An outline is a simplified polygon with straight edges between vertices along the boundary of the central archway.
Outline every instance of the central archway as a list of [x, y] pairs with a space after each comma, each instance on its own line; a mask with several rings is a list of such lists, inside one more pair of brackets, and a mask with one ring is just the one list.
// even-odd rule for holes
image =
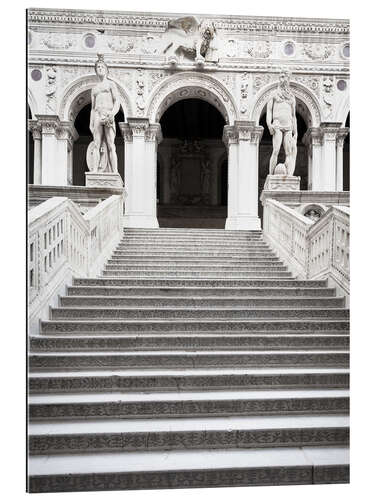
[[226, 203], [227, 177], [226, 149], [222, 139], [225, 118], [214, 105], [203, 99], [190, 98], [176, 101], [166, 109], [160, 118], [160, 124], [163, 135], [163, 139], [158, 148], [157, 178], [158, 220], [160, 227], [187, 227], [224, 228], [227, 211]]

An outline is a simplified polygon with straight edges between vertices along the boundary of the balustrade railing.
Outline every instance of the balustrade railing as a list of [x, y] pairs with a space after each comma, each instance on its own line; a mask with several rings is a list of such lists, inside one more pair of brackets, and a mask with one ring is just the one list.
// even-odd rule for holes
[[350, 211], [348, 207], [342, 206], [331, 206], [316, 223], [294, 210], [273, 199], [267, 199], [264, 206], [264, 236], [276, 250], [281, 258], [288, 264], [298, 278], [315, 279], [331, 278], [342, 288], [345, 293], [349, 295], [349, 263]]
[[38, 318], [46, 317], [48, 306], [53, 304], [56, 299], [57, 294], [64, 291], [64, 287], [71, 282], [72, 276], [81, 277], [93, 277], [98, 275], [106, 260], [110, 255], [114, 247], [120, 239], [122, 230], [122, 196], [114, 195], [95, 206], [82, 216], [77, 206], [70, 199], [63, 197], [52, 197], [29, 211], [28, 244], [28, 261], [29, 311], [31, 329], [35, 329]]

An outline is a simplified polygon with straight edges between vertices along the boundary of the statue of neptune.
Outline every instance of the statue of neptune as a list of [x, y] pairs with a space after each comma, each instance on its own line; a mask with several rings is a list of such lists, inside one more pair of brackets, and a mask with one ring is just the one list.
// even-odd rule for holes
[[95, 70], [99, 80], [98, 84], [92, 89], [91, 96], [92, 107], [90, 118], [90, 131], [92, 132], [94, 141], [89, 145], [87, 157], [88, 165], [90, 170], [96, 172], [107, 172], [117, 173], [117, 156], [114, 142], [116, 133], [115, 122], [114, 118], [119, 109], [119, 102], [117, 90], [115, 83], [108, 79], [108, 68], [104, 61], [103, 55], [98, 53], [98, 59], [95, 64]]
[[[294, 172], [297, 152], [297, 132], [296, 109], [296, 102], [295, 97], [290, 89], [289, 83], [290, 75], [286, 72], [280, 73], [278, 88], [273, 96], [267, 104], [267, 115], [266, 119], [269, 130], [273, 138], [273, 150], [269, 165], [269, 174], [285, 173], [287, 175], [292, 176]], [[285, 168], [281, 165], [282, 172], [279, 171], [279, 165], [276, 169], [278, 155], [283, 141], [285, 153]]]

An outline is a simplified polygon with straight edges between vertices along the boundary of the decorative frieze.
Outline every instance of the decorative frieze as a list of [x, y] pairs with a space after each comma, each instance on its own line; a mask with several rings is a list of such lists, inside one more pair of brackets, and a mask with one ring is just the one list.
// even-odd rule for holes
[[335, 49], [333, 45], [327, 44], [314, 43], [310, 43], [303, 46], [303, 51], [305, 55], [309, 58], [315, 61], [320, 61], [329, 59], [332, 54], [333, 54]]
[[132, 38], [126, 37], [112, 37], [107, 43], [108, 47], [112, 50], [116, 52], [123, 53], [127, 53], [131, 51], [134, 47], [134, 41]]
[[49, 49], [61, 50], [65, 50], [69, 49], [75, 45], [75, 41], [73, 37], [69, 37], [64, 33], [51, 33], [41, 39], [42, 44]]
[[272, 53], [272, 47], [270, 42], [268, 41], [257, 41], [248, 45], [247, 51], [250, 56], [250, 57], [255, 58], [265, 59], [269, 57]]

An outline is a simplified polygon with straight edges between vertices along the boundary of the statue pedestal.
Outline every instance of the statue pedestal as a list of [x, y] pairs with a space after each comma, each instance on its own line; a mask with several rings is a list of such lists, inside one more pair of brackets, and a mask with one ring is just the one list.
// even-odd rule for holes
[[123, 182], [121, 177], [119, 173], [103, 172], [86, 172], [85, 175], [86, 183], [85, 181], [87, 187], [110, 187], [123, 188]]
[[300, 177], [295, 176], [281, 175], [268, 175], [265, 182], [263, 190], [268, 191], [300, 191]]

